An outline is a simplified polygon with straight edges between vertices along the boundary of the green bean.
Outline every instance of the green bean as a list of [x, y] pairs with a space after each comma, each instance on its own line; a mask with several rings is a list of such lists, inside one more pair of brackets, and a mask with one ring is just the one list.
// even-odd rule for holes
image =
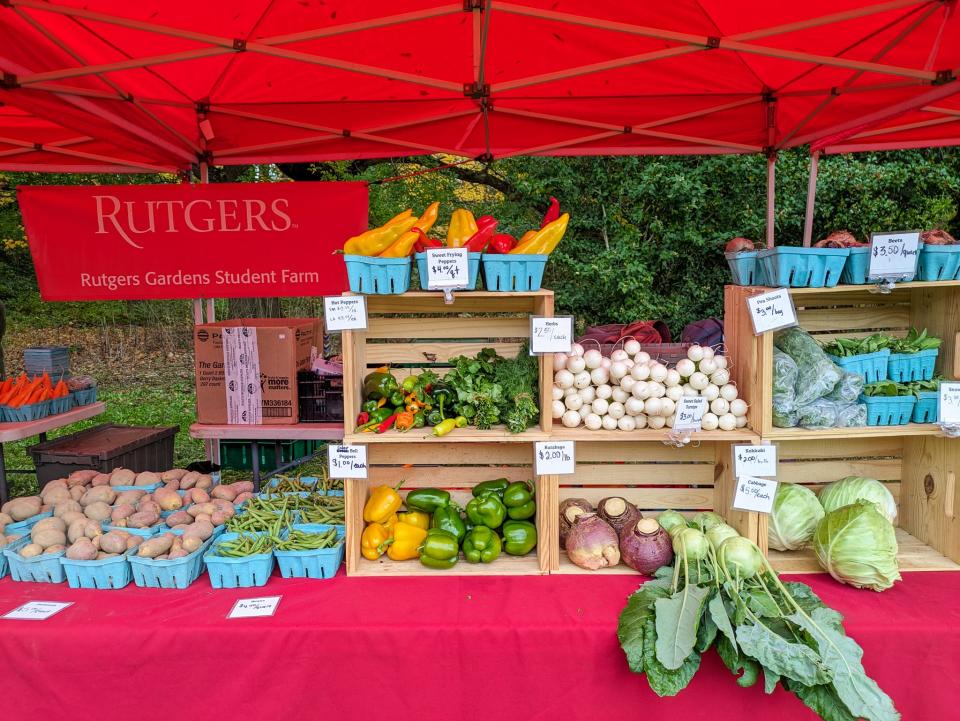
[[244, 557], [258, 554], [269, 553], [272, 549], [276, 539], [268, 535], [257, 536], [245, 534], [241, 534], [237, 538], [218, 543], [213, 554], [225, 557]]
[[275, 546], [276, 550], [295, 551], [318, 550], [332, 548], [339, 544], [338, 535], [336, 529], [332, 528], [322, 532], [310, 532], [299, 530], [292, 530], [286, 539], [278, 541]]

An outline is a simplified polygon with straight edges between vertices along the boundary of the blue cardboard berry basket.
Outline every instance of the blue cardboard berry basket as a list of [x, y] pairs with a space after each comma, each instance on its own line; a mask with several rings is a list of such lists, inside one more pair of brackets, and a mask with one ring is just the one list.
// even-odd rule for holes
[[403, 294], [409, 289], [411, 274], [411, 261], [410, 257], [396, 258], [384, 258], [353, 255], [343, 255], [347, 271], [350, 291], [355, 293], [372, 294]]
[[960, 245], [930, 245], [924, 244], [920, 252], [918, 264], [919, 279], [925, 281], [960, 280]]
[[[234, 558], [217, 555], [217, 544], [237, 538], [244, 534], [232, 533], [223, 533], [215, 542], [204, 556], [204, 561], [213, 588], [239, 588], [256, 587], [265, 585], [273, 570], [275, 560], [273, 552]], [[263, 535], [247, 533], [246, 535]]]
[[[345, 556], [344, 526], [333, 526], [322, 524], [294, 524], [290, 530], [320, 533], [333, 528], [337, 529], [338, 542], [333, 548], [302, 551], [293, 551], [273, 550], [281, 574], [283, 578], [300, 578], [325, 579], [335, 576]], [[285, 530], [282, 535], [285, 539], [289, 534], [289, 530]]]
[[745, 286], [762, 286], [767, 285], [763, 265], [759, 263], [759, 251], [725, 252], [724, 255], [730, 269], [734, 284]]
[[910, 423], [917, 398], [913, 395], [907, 396], [877, 396], [869, 397], [861, 394], [859, 402], [865, 404], [867, 409], [867, 424], [871, 426], [882, 426], [905, 425]]
[[897, 353], [891, 353], [888, 362], [888, 379], [902, 383], [921, 380], [930, 380], [934, 374], [936, 359], [940, 349], [934, 348], [907, 354]]
[[839, 283], [850, 249], [820, 248], [781, 246], [775, 248], [758, 251], [758, 261], [763, 268], [764, 276], [768, 285], [783, 287], [834, 287]]
[[65, 557], [60, 558], [60, 562], [63, 567], [68, 585], [72, 588], [83, 589], [119, 589], [128, 585], [132, 580], [132, 572], [128, 557], [137, 551], [133, 548], [118, 556], [99, 560], [82, 561], [72, 560]]
[[485, 288], [489, 291], [514, 292], [535, 291], [540, 289], [545, 268], [549, 255], [533, 254], [483, 254], [481, 258], [483, 269]]
[[31, 542], [29, 535], [16, 541], [5, 548], [3, 552], [9, 566], [9, 570], [12, 580], [19, 582], [61, 583], [65, 580], [66, 576], [60, 560], [64, 555], [64, 550], [50, 554], [45, 553], [31, 558], [25, 558], [20, 555], [19, 551]]
[[[481, 257], [481, 253], [472, 252], [468, 252], [467, 256], [468, 262], [468, 278], [465, 286], [456, 290], [474, 290], [478, 279]], [[422, 290], [430, 290], [439, 292], [442, 289], [431, 289], [427, 287], [428, 270], [427, 267], [427, 252], [420, 252], [415, 254], [420, 282], [420, 286]]]
[[912, 422], [919, 423], [934, 423], [938, 422], [939, 408], [939, 399], [940, 395], [939, 391], [921, 391], [912, 412]]
[[888, 362], [890, 355], [890, 349], [883, 349], [877, 352], [844, 357], [839, 357], [827, 354], [832, 361], [846, 372], [859, 374], [867, 384], [887, 379], [888, 367]]

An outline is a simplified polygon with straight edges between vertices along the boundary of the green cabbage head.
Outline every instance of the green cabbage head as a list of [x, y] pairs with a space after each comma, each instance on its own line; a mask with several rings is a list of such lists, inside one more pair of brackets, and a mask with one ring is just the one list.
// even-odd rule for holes
[[781, 551], [800, 549], [809, 543], [819, 522], [824, 517], [825, 512], [815, 493], [805, 486], [789, 483], [781, 483], [776, 493], [772, 511], [769, 518], [768, 531], [768, 544], [770, 548]]
[[898, 549], [894, 527], [871, 501], [859, 501], [827, 513], [817, 526], [813, 540], [814, 551], [821, 567], [837, 580], [857, 587], [881, 591], [891, 587], [901, 577], [898, 570], [897, 555]]
[[873, 502], [890, 523], [895, 523], [897, 515], [897, 505], [893, 496], [883, 483], [874, 479], [863, 477], [850, 476], [825, 486], [820, 492], [820, 502], [827, 513], [860, 500]]

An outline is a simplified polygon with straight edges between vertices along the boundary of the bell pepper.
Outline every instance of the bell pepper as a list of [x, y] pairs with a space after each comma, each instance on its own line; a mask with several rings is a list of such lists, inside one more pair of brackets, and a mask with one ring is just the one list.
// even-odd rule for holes
[[420, 547], [427, 535], [428, 531], [417, 526], [398, 521], [393, 528], [393, 541], [387, 549], [388, 557], [396, 561], [411, 560], [418, 557]]
[[366, 411], [361, 411], [358, 415], [355, 425], [362, 426], [368, 422], [370, 414]]
[[510, 520], [503, 524], [502, 532], [505, 552], [510, 555], [522, 556], [531, 551], [537, 545], [537, 531], [535, 525], [527, 521]]
[[420, 511], [409, 511], [398, 514], [398, 520], [401, 522], [416, 526], [425, 530], [428, 530], [431, 526], [431, 518], [428, 513]]
[[393, 534], [393, 530], [399, 520], [399, 515], [395, 512], [388, 517], [387, 520], [380, 524], [387, 530], [387, 531], [392, 539]]
[[365, 399], [372, 400], [389, 399], [392, 393], [398, 390], [399, 385], [396, 379], [393, 375], [386, 371], [377, 370], [369, 374], [364, 378], [363, 387], [363, 394]]
[[404, 235], [417, 223], [417, 219], [413, 217], [412, 214], [399, 220], [392, 220], [386, 224], [369, 230], [357, 236], [349, 238], [344, 245], [343, 252], [347, 254], [369, 256], [378, 256], [393, 245], [400, 237]]
[[439, 423], [433, 427], [432, 435], [439, 437], [449, 434], [456, 426], [456, 420], [453, 418], [449, 418], [439, 422]]
[[501, 478], [495, 480], [485, 481], [478, 484], [471, 490], [474, 497], [480, 497], [489, 493], [495, 493], [502, 498], [504, 493], [511, 483], [505, 478]]
[[411, 375], [406, 377], [403, 381], [401, 385], [402, 390], [406, 393], [412, 393], [417, 386], [418, 382], [418, 377], [415, 375]]
[[363, 516], [364, 521], [368, 523], [382, 523], [400, 508], [402, 500], [398, 491], [403, 482], [394, 487], [383, 485], [376, 486], [371, 489], [369, 497], [364, 507]]
[[511, 253], [538, 254], [550, 254], [565, 234], [569, 220], [569, 213], [564, 213], [561, 217], [539, 230], [528, 242], [514, 249]]
[[458, 560], [459, 548], [459, 542], [456, 536], [444, 530], [437, 528], [432, 528], [427, 532], [420, 548], [420, 559], [422, 564], [430, 568], [443, 569], [448, 569], [454, 566]]
[[426, 423], [426, 417], [424, 412], [419, 411], [414, 414], [413, 428], [421, 428], [425, 427]]
[[498, 233], [493, 236], [487, 248], [487, 253], [494, 254], [507, 254], [517, 245], [517, 241], [513, 236], [508, 234]]
[[431, 522], [431, 528], [438, 528], [446, 531], [456, 536], [458, 541], [462, 541], [466, 533], [466, 526], [461, 516], [458, 508], [451, 506], [438, 508], [433, 514]]
[[452, 248], [463, 247], [466, 243], [478, 230], [477, 224], [472, 213], [463, 208], [454, 210], [448, 229], [447, 238], [447, 246]]
[[425, 238], [427, 233], [436, 221], [439, 207], [439, 201], [430, 204], [420, 217], [413, 222], [410, 228], [395, 239], [391, 245], [380, 252], [379, 257], [397, 258], [406, 257], [412, 253], [414, 244], [419, 240]]
[[378, 408], [376, 400], [368, 400], [363, 402], [361, 406], [361, 410], [370, 413], [374, 412]]
[[534, 516], [536, 512], [536, 506], [533, 485], [528, 481], [519, 481], [510, 484], [503, 493], [503, 501], [509, 517], [514, 520], [523, 520]]
[[427, 413], [426, 419], [427, 425], [432, 426], [437, 426], [444, 420], [439, 410], [432, 410]]
[[468, 533], [463, 541], [463, 551], [465, 560], [471, 563], [491, 563], [501, 554], [502, 542], [498, 534], [493, 530], [485, 526], [476, 526]]
[[467, 242], [465, 246], [469, 252], [474, 252], [483, 253], [494, 234], [498, 223], [496, 219], [491, 216], [482, 216], [477, 222], [478, 230]]
[[492, 529], [499, 528], [503, 523], [506, 517], [506, 508], [498, 496], [494, 493], [488, 493], [482, 496], [471, 499], [466, 507], [467, 517], [474, 526], [484, 525]]
[[560, 207], [559, 202], [555, 197], [551, 196], [550, 199], [550, 204], [548, 209], [544, 215], [540, 227], [543, 228], [552, 222], [558, 219], [560, 215]]
[[361, 553], [363, 557], [372, 560], [377, 560], [387, 549], [391, 542], [389, 533], [385, 527], [379, 523], [369, 523], [363, 531], [361, 538]]
[[405, 504], [408, 509], [420, 511], [428, 513], [435, 513], [438, 509], [448, 507], [451, 501], [449, 492], [441, 489], [431, 488], [415, 489], [408, 492], [405, 500]]

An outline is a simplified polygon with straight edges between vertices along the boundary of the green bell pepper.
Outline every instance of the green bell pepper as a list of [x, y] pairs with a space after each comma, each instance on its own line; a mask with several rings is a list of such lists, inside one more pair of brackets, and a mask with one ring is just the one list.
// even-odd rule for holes
[[414, 414], [414, 428], [423, 428], [426, 423], [426, 415], [421, 411]]
[[400, 408], [401, 410], [405, 410], [405, 397], [402, 391], [398, 390], [394, 390], [391, 394], [389, 398], [389, 403], [396, 408]]
[[403, 391], [408, 394], [412, 392], [418, 387], [419, 377], [415, 375], [410, 375], [403, 380], [402, 387]]
[[442, 419], [445, 419], [450, 414], [446, 412], [450, 410], [454, 399], [453, 393], [444, 385], [434, 385], [431, 394], [435, 404], [437, 406]]
[[426, 421], [429, 426], [436, 426], [444, 420], [442, 415], [439, 410], [434, 410], [430, 411], [427, 415]]
[[519, 481], [510, 484], [503, 493], [503, 503], [507, 508], [507, 515], [514, 520], [522, 520], [530, 518], [536, 514], [536, 506], [533, 485], [528, 481]]
[[421, 511], [429, 513], [433, 513], [441, 508], [445, 508], [450, 505], [450, 495], [448, 491], [434, 488], [425, 488], [410, 491], [405, 498], [405, 504], [408, 509]]
[[364, 378], [363, 389], [363, 395], [366, 400], [378, 400], [382, 398], [388, 398], [393, 392], [398, 390], [399, 386], [394, 376], [386, 372], [376, 371], [369, 374]]
[[448, 569], [457, 564], [459, 551], [459, 543], [456, 536], [440, 528], [432, 528], [428, 532], [420, 548], [420, 562], [429, 568]]
[[502, 527], [505, 553], [512, 555], [521, 556], [531, 551], [537, 545], [537, 531], [535, 525], [526, 521], [509, 520]]
[[506, 517], [506, 508], [496, 494], [489, 493], [481, 497], [472, 499], [466, 506], [466, 513], [471, 523], [475, 526], [485, 526], [492, 529], [500, 528]]
[[490, 563], [500, 556], [502, 545], [501, 539], [496, 532], [485, 526], [477, 526], [467, 535], [463, 542], [463, 549], [465, 560], [471, 563]]
[[361, 410], [368, 413], [372, 413], [378, 409], [377, 401], [373, 400], [369, 400], [364, 402], [361, 406]]
[[473, 489], [471, 494], [475, 497], [479, 497], [488, 493], [493, 492], [502, 498], [506, 489], [510, 484], [508, 480], [504, 478], [494, 480], [486, 481], [477, 484]]
[[458, 508], [451, 506], [437, 508], [434, 512], [431, 521], [431, 528], [438, 528], [446, 531], [456, 536], [459, 542], [463, 540], [467, 532], [466, 526], [461, 516]]

